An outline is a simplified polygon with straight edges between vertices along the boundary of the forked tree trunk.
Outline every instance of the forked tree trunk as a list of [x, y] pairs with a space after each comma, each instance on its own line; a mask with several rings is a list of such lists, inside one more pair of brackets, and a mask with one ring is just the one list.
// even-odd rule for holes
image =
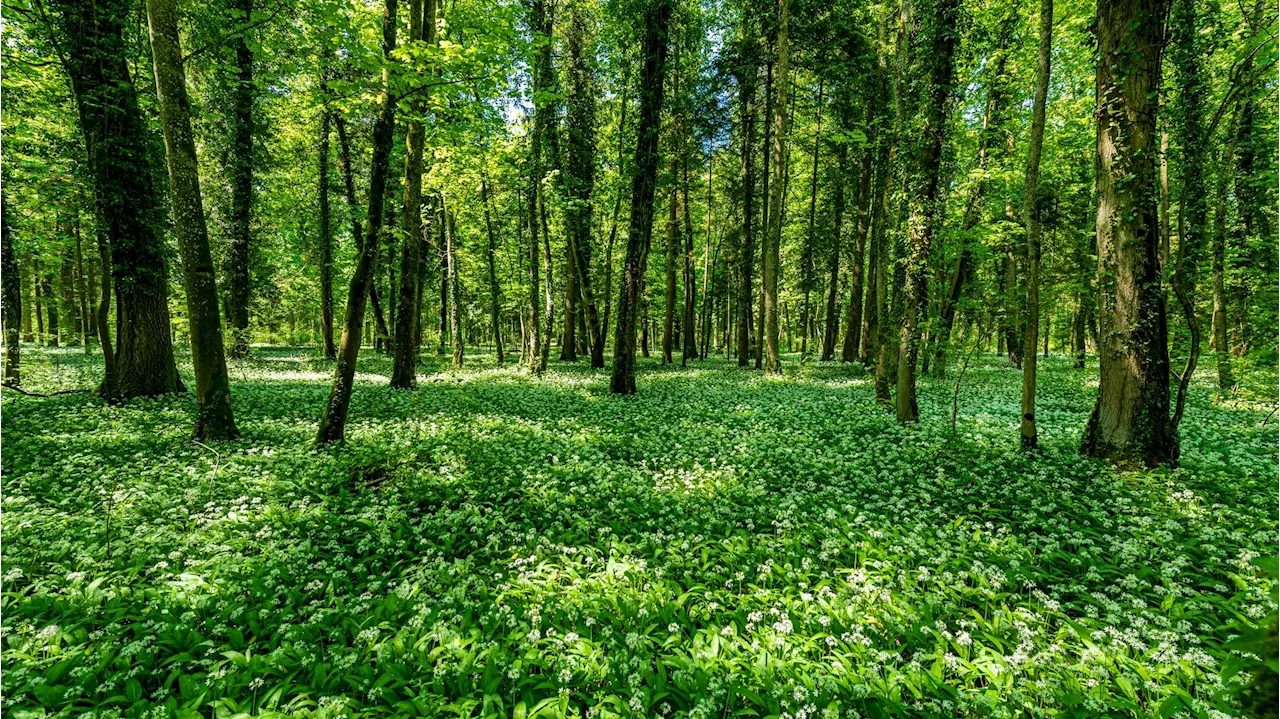
[[157, 232], [155, 196], [147, 150], [146, 126], [128, 68], [128, 51], [121, 26], [131, 14], [130, 6], [117, 0], [86, 3], [73, 0], [57, 0], [49, 4], [55, 15], [90, 160], [97, 203], [97, 220], [109, 241], [117, 303], [116, 377], [98, 390], [108, 399], [158, 395], [183, 391], [173, 354], [167, 291], [167, 268], [163, 238]]
[[1098, 397], [1084, 433], [1082, 449], [1087, 456], [1118, 462], [1136, 462], [1149, 466], [1176, 464], [1179, 452], [1178, 437], [1169, 420], [1169, 368], [1165, 299], [1159, 264], [1159, 224], [1157, 206], [1156, 98], [1160, 80], [1167, 0], [1100, 0], [1098, 9], [1097, 130], [1097, 235], [1100, 283], [1100, 379]]
[[673, 0], [654, 0], [645, 9], [642, 48], [643, 67], [640, 83], [641, 98], [632, 184], [632, 204], [623, 279], [619, 297], [610, 391], [615, 394], [634, 394], [636, 390], [634, 365], [638, 312], [643, 291], [643, 278], [653, 230], [653, 205], [659, 156], [660, 120], [663, 102], [663, 86], [669, 24]]
[[190, 113], [174, 0], [147, 0], [146, 4], [156, 86], [166, 150], [171, 199], [178, 243], [182, 261], [196, 388], [196, 415], [193, 437], [199, 440], [235, 438], [238, 434], [232, 411], [229, 381], [225, 360], [216, 282], [203, 209], [195, 145], [191, 130]]
[[[343, 441], [361, 341], [366, 305], [378, 254], [378, 245], [383, 223], [383, 211], [394, 126], [395, 103], [392, 99], [390, 69], [386, 67], [383, 71], [380, 111], [374, 125], [366, 235], [360, 247], [349, 288], [347, 304], [332, 388], [320, 420], [317, 436], [318, 444]], [[383, 62], [390, 63], [396, 44], [396, 18], [399, 0], [385, 0], [382, 35]]]

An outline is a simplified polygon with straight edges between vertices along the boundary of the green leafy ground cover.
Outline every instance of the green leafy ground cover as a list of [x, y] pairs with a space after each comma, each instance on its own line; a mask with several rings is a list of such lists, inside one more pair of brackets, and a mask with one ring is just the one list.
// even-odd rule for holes
[[[605, 374], [558, 365], [541, 381], [482, 360], [457, 375], [430, 366], [418, 392], [391, 392], [385, 358], [365, 356], [345, 447], [314, 449], [310, 444], [331, 368], [308, 350], [257, 348], [255, 359], [231, 367], [240, 442], [209, 447], [189, 444], [190, 397], [106, 405], [85, 394], [32, 399], [3, 391], [3, 709], [6, 716], [696, 716], [875, 717], [888, 716], [1220, 716], [1233, 713], [1239, 654], [1225, 645], [1274, 613], [1274, 580], [1258, 567], [1277, 555], [1277, 455], [1274, 370], [1249, 379], [1262, 390], [1216, 405], [1203, 374], [1182, 427], [1182, 470], [1118, 474], [1075, 453], [1096, 385], [1096, 369], [1074, 371], [1062, 357], [1042, 363], [1039, 459], [1016, 452], [1019, 372], [990, 357], [971, 369], [961, 390], [958, 432], [950, 435], [951, 380], [924, 380], [919, 428], [904, 429], [873, 403], [872, 384], [860, 368], [813, 364], [772, 380], [716, 360], [681, 371], [642, 361], [637, 398], [610, 397]], [[52, 352], [24, 351], [25, 388], [43, 390], [91, 385], [99, 370], [74, 349]]]

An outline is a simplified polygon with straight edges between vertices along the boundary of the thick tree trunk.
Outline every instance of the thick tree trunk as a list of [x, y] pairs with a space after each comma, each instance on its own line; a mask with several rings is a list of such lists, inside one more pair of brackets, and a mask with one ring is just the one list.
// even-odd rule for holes
[[1098, 6], [1097, 135], [1097, 231], [1101, 308], [1100, 381], [1097, 401], [1085, 430], [1082, 450], [1088, 456], [1119, 462], [1135, 461], [1148, 466], [1177, 464], [1179, 440], [1169, 418], [1169, 365], [1165, 301], [1159, 264], [1159, 234], [1157, 204], [1156, 115], [1167, 0], [1102, 0]]
[[[373, 153], [371, 162], [367, 232], [361, 244], [350, 284], [333, 385], [320, 420], [317, 436], [318, 444], [343, 441], [359, 352], [369, 289], [372, 284], [384, 214], [384, 203], [394, 129], [395, 103], [391, 96], [391, 80], [389, 67], [383, 70], [380, 110], [373, 131]], [[382, 33], [383, 62], [390, 63], [396, 44], [396, 18], [399, 0], [385, 0]]]
[[896, 412], [899, 423], [917, 422], [919, 413], [916, 396], [916, 365], [920, 340], [919, 319], [928, 312], [928, 276], [932, 239], [941, 215], [941, 161], [948, 115], [948, 107], [954, 75], [954, 58], [958, 42], [956, 28], [959, 0], [939, 0], [926, 22], [931, 25], [927, 45], [922, 51], [928, 74], [928, 88], [923, 108], [924, 122], [915, 158], [916, 166], [909, 198], [909, 216], [906, 234], [907, 249], [902, 328], [900, 335], [897, 380]]
[[769, 219], [762, 249], [764, 309], [765, 371], [773, 375], [781, 372], [779, 340], [778, 276], [783, 207], [785, 202], [785, 152], [787, 133], [786, 118], [790, 55], [788, 15], [790, 0], [781, 0], [775, 45], [778, 68], [772, 119], [772, 184], [769, 200]]
[[20, 384], [20, 331], [23, 319], [21, 288], [22, 285], [13, 246], [14, 240], [9, 222], [9, 212], [7, 198], [0, 197], [0, 284], [2, 288], [3, 315], [5, 342], [4, 382], [15, 386]]
[[657, 0], [646, 6], [642, 50], [643, 66], [640, 84], [641, 98], [632, 184], [632, 205], [622, 286], [620, 291], [610, 391], [616, 394], [634, 394], [636, 390], [634, 369], [637, 319], [637, 312], [643, 289], [643, 278], [653, 230], [653, 205], [659, 156], [660, 117], [662, 113], [664, 72], [667, 50], [668, 27], [672, 10], [672, 0]]
[[98, 224], [107, 231], [117, 298], [117, 350], [115, 354], [117, 374], [114, 382], [99, 389], [107, 399], [157, 395], [183, 391], [173, 355], [167, 296], [167, 269], [164, 244], [156, 229], [154, 188], [147, 153], [146, 127], [128, 68], [128, 49], [123, 39], [122, 24], [129, 16], [130, 8], [118, 0], [87, 3], [70, 0], [51, 2], [57, 20], [94, 179]]
[[[1044, 134], [1047, 97], [1051, 68], [1053, 17], [1053, 0], [1041, 0], [1037, 81], [1033, 105], [1024, 193], [1023, 216], [1027, 234], [1027, 257], [1026, 332], [1024, 340], [1023, 375], [1021, 399], [1021, 446], [1025, 449], [1036, 449], [1038, 442], [1035, 411], [1037, 361], [1041, 240], [1041, 226], [1037, 204], [1038, 181]], [[1046, 318], [1046, 355], [1049, 330]]]
[[195, 145], [192, 133], [182, 52], [180, 47], [175, 0], [147, 0], [146, 4], [156, 86], [166, 150], [171, 199], [178, 243], [182, 261], [195, 378], [197, 411], [193, 435], [197, 440], [234, 439], [238, 434], [232, 411], [229, 380], [226, 366], [215, 275], [203, 209]]
[[333, 234], [331, 220], [329, 169], [330, 143], [329, 139], [331, 116], [326, 107], [321, 113], [318, 160], [319, 236], [320, 293], [321, 307], [321, 330], [325, 359], [336, 359], [336, 347], [334, 343], [333, 282]]
[[[423, 241], [421, 221], [424, 130], [421, 118], [426, 106], [419, 93], [410, 104], [411, 118], [407, 124], [401, 229], [404, 234], [401, 250], [399, 301], [396, 313], [395, 343], [393, 350], [393, 370], [390, 386], [399, 389], [413, 389], [416, 385], [416, 364], [419, 349], [416, 330], [420, 313], [422, 250]], [[409, 44], [414, 45], [420, 43], [428, 47], [434, 44], [436, 25], [436, 0], [409, 0]]]
[[235, 357], [247, 357], [249, 353], [249, 308], [250, 296], [249, 263], [253, 193], [253, 110], [255, 90], [253, 72], [254, 57], [248, 43], [247, 33], [250, 26], [253, 0], [235, 0], [236, 19], [244, 25], [233, 41], [236, 71], [234, 80], [232, 118], [233, 147], [231, 156], [230, 179], [232, 189], [231, 236], [228, 250], [229, 294], [232, 342], [231, 355]]

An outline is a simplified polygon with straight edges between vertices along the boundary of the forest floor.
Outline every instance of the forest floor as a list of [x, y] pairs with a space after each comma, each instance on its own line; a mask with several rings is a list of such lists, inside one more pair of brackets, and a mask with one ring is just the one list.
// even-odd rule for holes
[[[681, 369], [642, 359], [635, 398], [609, 396], [606, 372], [555, 363], [541, 380], [480, 357], [455, 374], [430, 355], [417, 392], [389, 390], [390, 359], [369, 353], [362, 358], [345, 446], [314, 449], [311, 443], [332, 370], [312, 349], [263, 348], [231, 367], [240, 441], [206, 446], [190, 443], [191, 396], [106, 405], [87, 393], [34, 399], [3, 390], [3, 714], [10, 716], [528, 716], [703, 716], [1206, 716], [1231, 710], [1235, 664], [1226, 642], [1273, 612], [1278, 490], [1275, 369], [1244, 373], [1247, 387], [1236, 399], [1214, 403], [1210, 368], [1201, 368], [1182, 429], [1182, 469], [1120, 473], [1077, 455], [1078, 441], [1096, 390], [1097, 369], [1075, 370], [1059, 355], [1042, 362], [1039, 399], [1042, 452], [1032, 459], [1017, 449], [1020, 372], [993, 356], [977, 359], [962, 382], [955, 435], [950, 421], [954, 377], [922, 380], [920, 426], [905, 429], [874, 403], [871, 377], [859, 367], [787, 361], [783, 378], [767, 378], [716, 359]], [[94, 385], [101, 366], [75, 348], [48, 350], [23, 351], [24, 388], [43, 392]]]

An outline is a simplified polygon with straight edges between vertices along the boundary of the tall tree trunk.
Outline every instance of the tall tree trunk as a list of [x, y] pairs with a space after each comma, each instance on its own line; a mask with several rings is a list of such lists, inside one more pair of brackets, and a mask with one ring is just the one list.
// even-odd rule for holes
[[74, 256], [79, 318], [77, 330], [80, 334], [85, 354], [90, 354], [90, 338], [92, 331], [92, 318], [88, 308], [88, 293], [87, 280], [83, 258], [83, 248], [80, 215], [77, 210], [75, 226], [75, 239]]
[[569, 148], [566, 166], [566, 188], [570, 201], [566, 209], [566, 220], [569, 225], [569, 251], [573, 255], [576, 285], [585, 311], [580, 319], [585, 321], [590, 348], [591, 367], [604, 368], [604, 345], [595, 289], [591, 277], [591, 242], [594, 211], [592, 200], [595, 184], [596, 116], [595, 17], [588, 3], [572, 3], [569, 9], [570, 14], [566, 38], [568, 57], [565, 72], [568, 80], [567, 95], [567, 139]]
[[163, 238], [156, 232], [155, 197], [147, 151], [146, 127], [128, 68], [128, 50], [121, 27], [129, 16], [131, 8], [119, 0], [85, 3], [74, 0], [58, 0], [49, 3], [57, 19], [94, 180], [98, 224], [105, 228], [110, 247], [117, 304], [116, 378], [99, 389], [106, 398], [152, 396], [183, 390], [174, 359], [167, 296], [167, 270]]
[[696, 258], [694, 254], [693, 223], [689, 197], [690, 182], [688, 161], [690, 153], [686, 139], [681, 161], [683, 173], [681, 185], [682, 204], [684, 219], [684, 246], [682, 268], [683, 284], [682, 347], [682, 367], [687, 366], [688, 359], [697, 357], [697, 334], [695, 330], [696, 290]]
[[[416, 341], [416, 328], [420, 314], [421, 256], [423, 242], [421, 221], [424, 129], [421, 117], [426, 108], [419, 93], [410, 104], [410, 119], [407, 124], [401, 229], [404, 234], [401, 250], [399, 293], [393, 354], [393, 371], [390, 387], [409, 390], [416, 386], [416, 366], [419, 347]], [[409, 0], [409, 44], [429, 46], [434, 45], [436, 30], [436, 0]]]
[[753, 317], [755, 239], [754, 235], [755, 171], [754, 167], [756, 66], [755, 62], [754, 43], [748, 40], [748, 46], [738, 72], [741, 157], [740, 173], [742, 193], [742, 234], [736, 284], [736, 345], [737, 363], [739, 367], [747, 367], [750, 360]]
[[765, 372], [772, 374], [780, 373], [778, 285], [779, 260], [783, 207], [785, 203], [785, 179], [786, 159], [784, 154], [787, 136], [786, 118], [790, 55], [788, 15], [790, 0], [780, 0], [777, 34], [775, 43], [778, 77], [772, 117], [772, 185], [769, 200], [769, 221], [762, 248], [765, 351]]
[[228, 251], [229, 273], [229, 296], [232, 342], [231, 357], [247, 357], [249, 353], [249, 328], [248, 324], [250, 293], [249, 263], [253, 193], [253, 110], [255, 90], [253, 72], [254, 57], [249, 45], [247, 36], [252, 20], [253, 0], [235, 0], [236, 19], [243, 24], [234, 40], [236, 74], [234, 81], [232, 119], [233, 144], [230, 167], [232, 192], [231, 235]]
[[21, 288], [22, 285], [13, 246], [14, 240], [9, 222], [8, 199], [0, 196], [0, 284], [2, 288], [3, 316], [6, 354], [4, 366], [4, 382], [16, 386], [20, 384], [20, 331], [23, 319]]
[[378, 254], [378, 247], [384, 216], [384, 203], [394, 129], [395, 103], [391, 95], [391, 74], [389, 65], [396, 46], [396, 18], [399, 0], [385, 0], [382, 27], [382, 44], [383, 60], [387, 65], [383, 70], [380, 110], [373, 129], [373, 152], [371, 164], [366, 234], [360, 247], [349, 288], [347, 304], [332, 388], [320, 421], [317, 436], [318, 444], [343, 441], [361, 341], [366, 305]]
[[902, 328], [900, 335], [897, 380], [896, 412], [899, 423], [917, 422], [919, 413], [916, 396], [916, 366], [920, 339], [919, 318], [928, 313], [928, 276], [932, 239], [941, 215], [941, 160], [948, 116], [948, 107], [954, 75], [954, 58], [958, 42], [956, 28], [959, 0], [938, 0], [930, 17], [924, 21], [930, 25], [922, 60], [928, 70], [928, 87], [923, 106], [924, 122], [915, 159], [916, 165], [909, 196], [909, 216], [906, 234], [907, 249]]
[[[540, 186], [543, 179], [542, 146], [549, 128], [545, 99], [539, 102], [538, 94], [545, 91], [551, 81], [549, 77], [551, 61], [551, 31], [545, 0], [533, 0], [530, 21], [531, 35], [539, 42], [533, 64], [533, 129], [530, 139], [530, 151], [527, 219], [530, 235], [529, 256], [530, 278], [530, 340], [529, 371], [537, 375], [545, 370], [542, 360], [544, 339], [541, 332], [541, 306], [540, 236], [541, 222], [539, 213], [540, 199]], [[552, 339], [548, 336], [544, 340], [549, 343]]]
[[490, 298], [490, 316], [495, 348], [497, 366], [502, 366], [504, 362], [504, 354], [502, 333], [500, 317], [501, 303], [501, 293], [496, 271], [497, 240], [491, 214], [491, 198], [487, 178], [482, 173], [481, 184], [481, 199], [488, 243], [486, 256], [489, 282]]
[[60, 320], [61, 316], [59, 300], [55, 292], [51, 278], [52, 270], [48, 269], [40, 278], [46, 316], [46, 347], [56, 347], [60, 346], [61, 330]]
[[331, 118], [329, 110], [326, 106], [321, 112], [318, 160], [318, 183], [319, 213], [321, 329], [325, 359], [336, 359], [336, 347], [334, 343], [333, 282], [333, 234], [331, 220], [329, 162], [330, 146], [329, 142]]
[[[1024, 352], [1021, 403], [1021, 446], [1025, 449], [1036, 449], [1038, 442], [1035, 409], [1038, 333], [1041, 238], [1041, 226], [1037, 204], [1038, 181], [1044, 134], [1047, 97], [1051, 68], [1053, 17], [1053, 0], [1041, 0], [1037, 81], [1033, 105], [1024, 193], [1023, 213], [1027, 236], [1027, 256], [1026, 333], [1023, 343]], [[1046, 355], [1049, 329], [1046, 318]]]
[[1097, 132], [1097, 233], [1101, 305], [1100, 384], [1096, 403], [1085, 430], [1082, 450], [1087, 456], [1121, 462], [1134, 461], [1150, 466], [1177, 464], [1179, 440], [1169, 418], [1169, 365], [1165, 301], [1159, 264], [1156, 149], [1156, 98], [1160, 80], [1167, 0], [1101, 0], [1098, 7]]
[[818, 171], [821, 131], [821, 114], [824, 86], [823, 81], [820, 77], [816, 106], [815, 131], [812, 156], [811, 189], [808, 229], [802, 248], [801, 265], [801, 278], [800, 282], [802, 299], [799, 316], [801, 331], [801, 355], [802, 361], [807, 357], [811, 308], [810, 301], [814, 279], [814, 234], [816, 226], [816, 206], [818, 183]]
[[837, 164], [838, 180], [834, 186], [832, 233], [828, 255], [827, 276], [827, 292], [821, 361], [833, 361], [835, 357], [836, 338], [839, 333], [840, 256], [843, 249], [843, 229], [845, 202], [843, 179], [848, 169], [848, 150], [847, 143], [841, 143], [838, 150]]
[[676, 296], [676, 266], [678, 258], [678, 247], [680, 243], [678, 208], [677, 167], [676, 152], [673, 142], [670, 170], [672, 183], [668, 200], [668, 217], [666, 237], [666, 253], [664, 267], [665, 284], [662, 350], [661, 365], [673, 364], [674, 325]]
[[1213, 238], [1212, 245], [1212, 322], [1213, 344], [1217, 367], [1219, 393], [1230, 393], [1235, 387], [1228, 341], [1228, 302], [1224, 280], [1227, 221], [1229, 210], [1228, 190], [1236, 147], [1241, 105], [1238, 101], [1228, 134], [1227, 143], [1219, 156], [1215, 189]]
[[[857, 359], [859, 347], [862, 343], [863, 321], [863, 259], [871, 222], [872, 155], [875, 146], [870, 144], [863, 151], [859, 179], [857, 201], [857, 220], [854, 250], [850, 272], [850, 294], [846, 315], [846, 326], [841, 355], [842, 362], [849, 363]], [[846, 175], [845, 160], [842, 153], [841, 187], [837, 191], [841, 207], [843, 204], [843, 180]], [[874, 117], [869, 106], [867, 113], [868, 126]]]
[[451, 366], [453, 370], [462, 369], [464, 357], [464, 338], [461, 319], [460, 284], [457, 271], [455, 242], [456, 238], [454, 212], [446, 205], [442, 194], [441, 199], [444, 216], [446, 266], [449, 288], [450, 322], [450, 332], [452, 336], [452, 357]]
[[193, 435], [197, 440], [234, 439], [238, 434], [232, 411], [229, 381], [225, 360], [215, 275], [203, 210], [195, 145], [191, 130], [190, 113], [174, 0], [147, 0], [146, 6], [158, 101], [166, 149], [171, 199], [179, 249], [182, 261], [195, 378], [197, 410]]
[[642, 47], [643, 68], [640, 84], [641, 98], [632, 184], [632, 205], [623, 280], [619, 298], [610, 392], [617, 394], [634, 394], [636, 390], [634, 369], [637, 317], [643, 286], [643, 278], [653, 230], [653, 205], [659, 157], [660, 116], [662, 111], [664, 72], [667, 50], [668, 27], [672, 10], [672, 0], [656, 0], [646, 6]]

